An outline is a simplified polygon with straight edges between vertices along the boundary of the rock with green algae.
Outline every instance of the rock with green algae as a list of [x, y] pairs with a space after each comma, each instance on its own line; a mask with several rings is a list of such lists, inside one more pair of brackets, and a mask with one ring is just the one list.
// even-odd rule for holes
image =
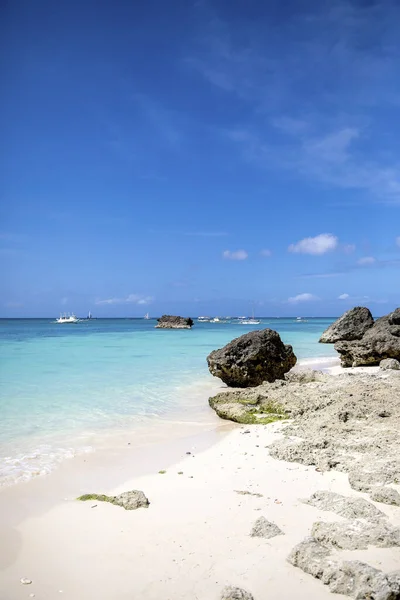
[[98, 501], [107, 502], [122, 507], [126, 510], [134, 510], [142, 507], [147, 508], [150, 503], [148, 499], [142, 491], [136, 490], [133, 490], [124, 492], [116, 496], [109, 496], [102, 494], [85, 494], [79, 497], [78, 500], [83, 501]]
[[265, 397], [261, 395], [251, 395], [249, 391], [245, 392], [232, 391], [222, 392], [208, 399], [210, 407], [214, 409], [219, 417], [224, 419], [229, 420], [243, 424], [267, 424], [276, 421], [288, 418], [286, 413], [280, 405], [276, 403], [266, 401]]

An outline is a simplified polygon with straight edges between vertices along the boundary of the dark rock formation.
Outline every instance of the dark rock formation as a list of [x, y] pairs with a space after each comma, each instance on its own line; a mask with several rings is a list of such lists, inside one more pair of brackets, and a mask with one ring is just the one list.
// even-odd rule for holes
[[389, 324], [392, 325], [400, 325], [400, 307], [398, 308], [396, 308], [393, 312], [388, 315]]
[[399, 309], [397, 309], [392, 314], [377, 319], [372, 327], [368, 329], [361, 339], [356, 341], [339, 341], [335, 343], [335, 348], [340, 355], [342, 366], [346, 367], [370, 365], [379, 365], [382, 360], [388, 358], [400, 359], [400, 324], [397, 324]]
[[157, 319], [158, 323], [155, 328], [181, 329], [190, 329], [194, 324], [192, 318], [186, 318], [178, 316], [164, 315], [161, 318]]
[[345, 313], [324, 331], [319, 341], [321, 343], [334, 343], [338, 341], [347, 341], [360, 340], [366, 332], [373, 326], [374, 322], [372, 315], [368, 308], [362, 307], [355, 307]]
[[284, 532], [275, 524], [267, 520], [265, 517], [262, 516], [257, 519], [252, 528], [250, 535], [252, 537], [262, 537], [268, 539], [275, 537], [279, 535], [284, 535]]
[[265, 381], [272, 382], [278, 379], [282, 379], [286, 373], [295, 365], [297, 360], [290, 345], [285, 345], [277, 332], [270, 329], [265, 329], [247, 333], [232, 341], [221, 349], [211, 352], [207, 359], [208, 364], [211, 374], [219, 378], [229, 386], [243, 388], [258, 385]]
[[116, 496], [109, 496], [102, 494], [86, 494], [79, 497], [78, 500], [83, 501], [98, 501], [107, 502], [122, 507], [126, 510], [134, 510], [142, 507], [146, 508], [149, 506], [150, 502], [142, 491], [138, 490], [133, 490], [124, 492]]

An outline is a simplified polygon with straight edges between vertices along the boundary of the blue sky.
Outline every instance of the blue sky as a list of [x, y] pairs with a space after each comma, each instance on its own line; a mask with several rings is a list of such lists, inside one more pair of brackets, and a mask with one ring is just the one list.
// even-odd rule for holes
[[138, 2], [21, 0], [4, 6], [0, 29], [3, 90], [0, 103], [1, 171], [0, 256], [2, 273], [1, 316], [56, 316], [61, 310], [85, 314], [90, 308], [96, 316], [138, 316], [168, 312], [184, 314], [247, 314], [254, 307], [259, 315], [336, 315], [356, 304], [368, 305], [376, 316], [399, 306], [400, 244], [400, 89], [399, 52], [400, 4], [388, 1], [361, 0], [343, 1], [179, 0]]

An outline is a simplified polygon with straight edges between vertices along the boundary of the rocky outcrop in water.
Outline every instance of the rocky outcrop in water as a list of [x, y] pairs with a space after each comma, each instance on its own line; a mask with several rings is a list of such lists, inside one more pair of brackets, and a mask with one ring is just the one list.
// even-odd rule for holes
[[346, 312], [324, 331], [319, 341], [321, 343], [334, 343], [338, 341], [349, 341], [361, 339], [366, 332], [373, 326], [374, 320], [371, 313], [367, 307], [355, 307], [354, 308]]
[[[345, 313], [322, 334], [319, 342], [328, 343], [335, 343], [335, 349], [339, 353], [342, 366], [348, 367], [379, 365], [383, 359], [400, 359], [400, 308], [385, 316], [374, 321], [369, 310], [364, 307], [356, 307]], [[387, 366], [383, 365], [382, 368], [396, 368], [396, 366], [389, 367], [387, 362]]]
[[178, 316], [164, 315], [158, 319], [157, 318], [158, 324], [154, 327], [158, 328], [175, 329], [189, 329], [193, 326], [194, 322], [191, 318], [186, 318]]
[[209, 369], [212, 375], [218, 377], [229, 386], [245, 388], [258, 385], [265, 381], [272, 382], [278, 379], [282, 379], [287, 372], [295, 365], [297, 360], [290, 345], [285, 345], [277, 332], [270, 329], [265, 329], [247, 333], [232, 341], [221, 349], [212, 351], [207, 359]]
[[352, 341], [339, 341], [335, 343], [335, 349], [340, 354], [341, 364], [345, 367], [352, 367], [368, 365], [379, 365], [382, 360], [390, 358], [400, 360], [400, 324], [398, 324], [398, 319], [399, 309], [396, 309], [392, 314], [377, 319], [372, 327], [368, 329], [360, 340]]

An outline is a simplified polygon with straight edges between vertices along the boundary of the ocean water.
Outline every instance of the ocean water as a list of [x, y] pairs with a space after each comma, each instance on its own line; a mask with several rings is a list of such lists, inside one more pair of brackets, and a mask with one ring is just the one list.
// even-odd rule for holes
[[5, 485], [51, 471], [64, 458], [95, 449], [111, 432], [132, 431], [136, 428], [174, 419], [194, 421], [207, 415], [207, 397], [219, 382], [209, 374], [206, 362], [208, 353], [248, 331], [268, 327], [277, 330], [285, 343], [291, 343], [299, 360], [313, 361], [321, 357], [328, 359], [335, 355], [332, 345], [318, 345], [319, 335], [334, 319], [320, 318], [298, 323], [294, 319], [279, 319], [263, 318], [259, 326], [249, 326], [232, 323], [196, 323], [192, 330], [155, 330], [156, 321], [137, 319], [96, 319], [75, 324], [58, 325], [47, 319], [22, 319], [0, 320], [0, 485]]

